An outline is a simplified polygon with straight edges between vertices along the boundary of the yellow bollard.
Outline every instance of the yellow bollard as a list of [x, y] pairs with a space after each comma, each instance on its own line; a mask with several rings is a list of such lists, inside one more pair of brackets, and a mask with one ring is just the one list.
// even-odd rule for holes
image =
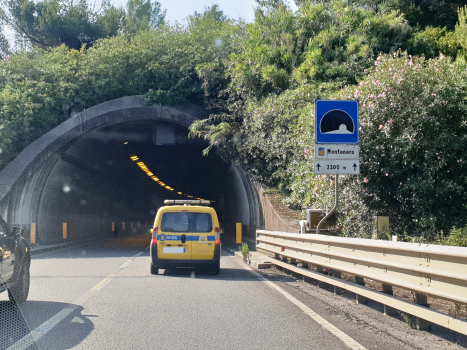
[[30, 242], [31, 244], [35, 244], [36, 242], [36, 223], [31, 223], [30, 232]]
[[67, 222], [63, 223], [63, 239], [66, 240], [67, 238], [67, 223], [65, 223]]
[[242, 243], [242, 224], [240, 223], [236, 223], [236, 243]]
[[125, 222], [122, 222], [122, 229], [124, 232], [125, 228]]
[[115, 222], [112, 222], [112, 231], [114, 234], [115, 230]]

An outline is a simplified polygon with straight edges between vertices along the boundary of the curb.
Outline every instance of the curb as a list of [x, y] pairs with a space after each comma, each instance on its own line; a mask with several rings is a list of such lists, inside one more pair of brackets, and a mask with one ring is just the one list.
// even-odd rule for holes
[[[272, 262], [268, 260], [268, 257], [256, 252], [252, 252], [251, 254], [250, 252], [250, 258], [247, 263], [256, 269], [267, 269], [272, 267], [273, 263]], [[243, 256], [240, 251], [236, 251], [234, 256], [239, 259], [243, 262], [244, 261]]]

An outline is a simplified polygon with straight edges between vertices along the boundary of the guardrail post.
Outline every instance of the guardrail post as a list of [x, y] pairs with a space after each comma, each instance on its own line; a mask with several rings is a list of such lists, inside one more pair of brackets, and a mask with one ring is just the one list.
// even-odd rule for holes
[[[324, 269], [324, 267], [318, 265], [317, 268], [317, 272], [322, 273], [320, 274], [325, 274]], [[318, 280], [317, 283], [318, 287], [319, 287], [323, 288], [322, 287], [326, 286], [326, 283], [322, 282]]]
[[[334, 291], [334, 294], [337, 295], [341, 295], [343, 293], [343, 289], [339, 287], [335, 286], [333, 287]], [[341, 279], [341, 271], [337, 271], [333, 270], [333, 277]]]
[[[303, 277], [304, 282], [310, 283], [314, 283], [316, 281], [312, 278], [304, 275], [304, 279]], [[312, 271], [313, 271], [313, 265], [311, 263], [307, 263], [307, 264], [306, 268]]]
[[[415, 293], [415, 303], [426, 307], [430, 307], [428, 303], [427, 295], [420, 293]], [[430, 324], [429, 322], [423, 319], [416, 317], [416, 326], [418, 330], [427, 330]]]
[[[356, 294], [356, 303], [359, 304], [366, 304], [368, 300], [368, 299], [363, 296]], [[354, 283], [364, 286], [365, 286], [365, 282], [363, 277], [358, 276], [354, 276]]]
[[[386, 305], [383, 305], [384, 310], [384, 314], [388, 316], [394, 316], [396, 312], [396, 309], [393, 308]], [[383, 284], [382, 287], [383, 288], [382, 292], [389, 295], [393, 296], [393, 288], [391, 285]]]

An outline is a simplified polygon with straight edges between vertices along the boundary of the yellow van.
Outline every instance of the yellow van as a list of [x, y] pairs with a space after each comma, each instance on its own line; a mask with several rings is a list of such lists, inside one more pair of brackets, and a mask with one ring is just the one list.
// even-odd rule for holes
[[220, 263], [221, 249], [219, 221], [215, 210], [210, 206], [210, 201], [206, 200], [164, 200], [165, 205], [159, 209], [156, 215], [152, 231], [152, 238], [150, 247], [151, 263], [151, 274], [158, 274], [159, 269], [182, 267], [201, 267], [208, 268], [211, 273], [218, 275], [220, 270]]

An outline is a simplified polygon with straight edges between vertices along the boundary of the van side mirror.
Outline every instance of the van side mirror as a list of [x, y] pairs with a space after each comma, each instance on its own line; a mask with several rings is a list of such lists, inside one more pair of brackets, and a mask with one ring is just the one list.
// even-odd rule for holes
[[20, 237], [23, 233], [23, 228], [19, 226], [13, 226], [11, 232], [13, 237]]

